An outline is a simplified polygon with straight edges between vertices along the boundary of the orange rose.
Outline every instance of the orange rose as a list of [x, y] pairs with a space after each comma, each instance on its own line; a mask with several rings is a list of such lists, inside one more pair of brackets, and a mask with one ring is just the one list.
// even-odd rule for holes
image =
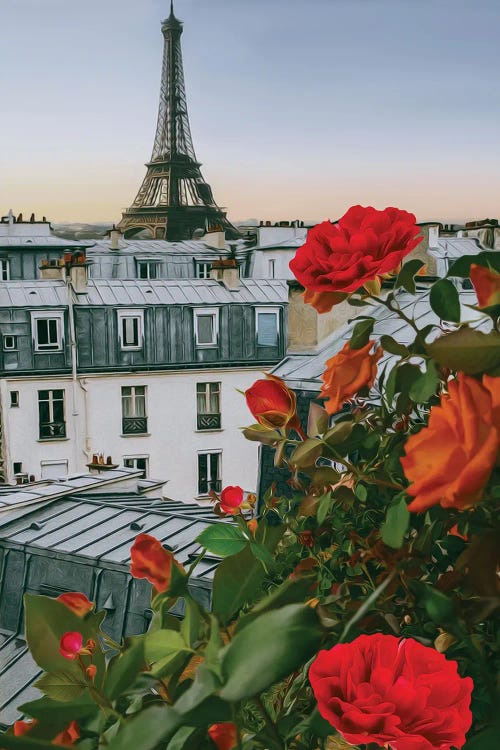
[[56, 599], [62, 602], [78, 616], [82, 616], [91, 611], [94, 607], [94, 603], [90, 601], [83, 593], [77, 592], [70, 592], [59, 595]]
[[478, 308], [484, 308], [500, 304], [500, 274], [483, 266], [472, 264], [470, 267], [470, 278], [474, 287], [478, 301]]
[[340, 411], [342, 405], [357, 393], [363, 386], [372, 387], [377, 373], [377, 363], [383, 353], [378, 347], [371, 355], [369, 352], [375, 342], [369, 341], [365, 346], [359, 349], [351, 349], [349, 341], [345, 344], [341, 351], [326, 362], [326, 369], [322, 376], [323, 384], [321, 391], [322, 397], [328, 400], [325, 404], [326, 411], [330, 414], [334, 414]]
[[211, 739], [219, 750], [233, 750], [237, 745], [237, 729], [234, 723], [228, 722], [226, 723], [220, 723], [211, 725], [208, 730], [208, 733]]
[[464, 510], [480, 502], [484, 487], [494, 467], [500, 442], [500, 425], [498, 420], [500, 396], [500, 378], [483, 377], [483, 384], [471, 377], [460, 373], [457, 379], [450, 382], [448, 394], [442, 395], [440, 405], [431, 408], [428, 425], [409, 438], [405, 447], [405, 455], [401, 461], [407, 479], [412, 483], [407, 491], [414, 499], [408, 509], [419, 513], [438, 503], [443, 507]]
[[246, 402], [252, 414], [259, 424], [271, 430], [283, 428], [292, 428], [300, 431], [300, 424], [296, 411], [297, 406], [295, 393], [287, 387], [283, 380], [275, 376], [267, 374], [265, 379], [258, 380], [245, 392]]
[[13, 732], [14, 736], [23, 736], [29, 732], [37, 723], [36, 719], [29, 721], [19, 720], [14, 722], [13, 728]]
[[164, 592], [169, 588], [171, 580], [172, 570], [172, 565], [176, 565], [180, 570], [184, 570], [175, 560], [173, 554], [162, 546], [161, 542], [152, 536], [147, 534], [141, 534], [137, 536], [131, 549], [131, 575], [136, 578], [145, 578], [150, 581], [158, 592]]
[[75, 721], [71, 721], [67, 728], [60, 733], [53, 739], [51, 744], [60, 746], [69, 747], [75, 744], [78, 739], [79, 739], [80, 735], [77, 723]]

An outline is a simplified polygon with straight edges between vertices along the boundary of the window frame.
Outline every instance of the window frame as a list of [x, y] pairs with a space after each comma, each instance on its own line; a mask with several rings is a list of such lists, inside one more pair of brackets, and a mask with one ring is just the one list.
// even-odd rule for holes
[[[196, 348], [217, 348], [219, 345], [219, 308], [212, 308], [214, 307], [204, 308], [193, 308], [194, 335]], [[211, 316], [214, 320], [213, 329], [213, 338], [211, 342], [207, 343], [199, 343], [198, 318]]]
[[[37, 311], [31, 312], [32, 334], [32, 338], [34, 345], [34, 349], [35, 353], [61, 353], [64, 349], [64, 311]], [[56, 348], [51, 348], [53, 345], [40, 345], [38, 338], [38, 321], [45, 321], [56, 320], [57, 344]]]
[[[18, 336], [15, 334], [3, 334], [3, 351], [8, 352], [18, 351]], [[14, 345], [11, 347], [6, 344], [6, 339], [12, 339]]]
[[9, 391], [10, 399], [10, 408], [19, 408], [20, 404], [19, 391], [17, 390], [11, 390], [13, 391]]
[[[41, 389], [37, 391], [38, 417], [38, 427], [39, 439], [40, 441], [63, 440], [67, 439], [66, 422], [66, 391], [62, 388], [50, 388], [46, 389]], [[55, 424], [62, 424], [63, 428], [63, 434], [59, 435], [42, 435], [42, 425], [53, 425]], [[54, 403], [56, 402], [62, 402], [62, 409], [63, 417], [62, 422], [56, 422], [54, 418]], [[40, 418], [40, 404], [42, 403], [48, 403], [49, 418], [49, 422], [42, 422]], [[47, 399], [41, 399], [40, 394], [46, 392], [50, 395]], [[62, 397], [54, 398], [54, 392], [62, 393]]]
[[[163, 261], [155, 259], [149, 258], [141, 258], [136, 260], [137, 278], [141, 280], [156, 280], [160, 278], [160, 274], [159, 271]], [[150, 267], [155, 265], [156, 272], [155, 270], [156, 275], [151, 277], [150, 272]], [[147, 268], [147, 276], [141, 276], [141, 267]]]
[[[222, 486], [222, 449], [213, 449], [209, 450], [201, 450], [197, 452], [197, 473], [198, 497], [208, 497], [212, 488], [208, 487], [210, 483], [215, 483], [215, 491], [220, 493]], [[207, 477], [206, 481], [207, 485], [207, 489], [205, 493], [200, 488], [201, 483], [200, 476], [200, 458], [202, 455], [207, 456]], [[217, 470], [218, 475], [215, 479], [211, 477], [210, 456], [214, 455], [218, 455]]]
[[[197, 431], [216, 431], [221, 430], [221, 401], [222, 381], [203, 381], [196, 383], [196, 417]], [[215, 396], [217, 397], [218, 411], [212, 411], [210, 407], [211, 399]], [[206, 411], [200, 411], [199, 406], [199, 399], [200, 395], [204, 398]], [[205, 386], [203, 395], [201, 386]], [[206, 426], [204, 424], [205, 420]]]
[[0, 281], [10, 281], [10, 258], [0, 258]]
[[[150, 458], [149, 454], [137, 454], [133, 455], [127, 455], [123, 456], [123, 466], [127, 468], [131, 468], [135, 470], [144, 472], [144, 478], [148, 478], [149, 474], [149, 464]], [[127, 467], [126, 461], [138, 462], [138, 460], [145, 461], [145, 468], [141, 470], [138, 466], [133, 466]]]
[[268, 275], [270, 279], [275, 279], [276, 277], [276, 259], [274, 258], [268, 258]]
[[[272, 306], [259, 306], [255, 308], [255, 337], [257, 347], [270, 348], [275, 348], [279, 347], [281, 333], [280, 326], [280, 307]], [[274, 314], [276, 321], [276, 344], [271, 345], [259, 343], [259, 314]]]
[[[148, 385], [138, 385], [134, 384], [121, 386], [121, 407], [122, 435], [127, 436], [139, 436], [148, 434]], [[144, 429], [140, 431], [126, 428], [127, 420], [131, 421], [136, 420], [143, 420]], [[144, 414], [138, 414], [137, 403], [138, 398], [143, 399], [144, 405]], [[124, 403], [128, 398], [131, 406], [130, 410], [132, 413], [125, 415]], [[124, 389], [130, 389], [131, 394], [124, 394]], [[144, 393], [136, 393], [137, 389], [142, 389]]]
[[[212, 261], [208, 260], [199, 259], [195, 259], [195, 277], [198, 279], [205, 280], [210, 279], [210, 274], [212, 263]], [[200, 274], [201, 267], [204, 267], [203, 275]]]
[[[133, 309], [121, 309], [117, 310], [118, 332], [118, 337], [120, 349], [122, 351], [141, 351], [144, 346], [144, 309]], [[127, 319], [138, 319], [137, 331], [138, 329], [137, 344], [131, 344], [125, 343], [123, 333], [124, 321]]]

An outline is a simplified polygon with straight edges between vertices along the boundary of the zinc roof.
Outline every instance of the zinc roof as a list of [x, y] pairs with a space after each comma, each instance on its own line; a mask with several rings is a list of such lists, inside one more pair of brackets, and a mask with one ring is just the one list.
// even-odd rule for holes
[[230, 247], [245, 248], [247, 243], [243, 240], [239, 240], [226, 243], [224, 249], [215, 248], [201, 240], [187, 240], [179, 242], [172, 242], [164, 240], [140, 240], [120, 238], [118, 250], [111, 250], [109, 239], [94, 241], [92, 249], [88, 252], [89, 257], [94, 254], [119, 255], [142, 255], [146, 256], [153, 255], [183, 254], [191, 256], [220, 255], [226, 255]]
[[7, 247], [48, 248], [52, 247], [57, 248], [90, 248], [94, 246], [95, 240], [74, 240], [64, 239], [60, 237], [53, 236], [17, 236], [0, 236], [0, 247]]
[[430, 253], [439, 257], [453, 259], [458, 258], [464, 255], [474, 255], [486, 250], [476, 238], [459, 237], [438, 238], [439, 248], [429, 248]]
[[[285, 280], [241, 279], [237, 290], [231, 291], [214, 279], [175, 279], [155, 280], [121, 279], [90, 279], [86, 293], [75, 295], [75, 304], [95, 306], [100, 305], [134, 306], [161, 305], [203, 305], [237, 303], [272, 304], [288, 302], [288, 290]], [[66, 282], [57, 280], [36, 280], [32, 281], [11, 281], [0, 284], [0, 307], [27, 307], [31, 308], [66, 307], [68, 303]]]

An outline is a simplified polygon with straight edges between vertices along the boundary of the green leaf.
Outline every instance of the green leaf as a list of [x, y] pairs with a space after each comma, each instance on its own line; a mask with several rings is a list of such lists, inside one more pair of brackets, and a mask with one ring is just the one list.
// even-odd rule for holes
[[250, 548], [252, 552], [256, 559], [262, 562], [267, 570], [274, 566], [275, 562], [273, 556], [265, 546], [254, 541], [250, 541]]
[[458, 291], [455, 285], [447, 279], [441, 279], [433, 284], [430, 291], [430, 304], [432, 309], [440, 319], [455, 322], [460, 322], [460, 304]]
[[310, 438], [299, 444], [290, 457], [290, 462], [300, 468], [314, 466], [317, 460], [321, 456], [323, 445], [321, 441], [315, 438]]
[[29, 736], [16, 736], [5, 734], [1, 734], [2, 750], [54, 750], [54, 746], [51, 741], [30, 738]]
[[190, 652], [191, 650], [180, 633], [172, 630], [160, 629], [162, 630], [150, 631], [144, 637], [144, 653], [147, 664], [152, 664], [152, 671], [156, 674], [163, 672], [170, 667], [171, 663], [177, 663], [177, 657]]
[[352, 628], [369, 610], [393, 579], [396, 574], [396, 569], [394, 569], [388, 576], [363, 602], [359, 608], [346, 624], [339, 640], [340, 643], [344, 641]]
[[397, 356], [406, 357], [410, 355], [409, 349], [404, 345], [398, 342], [391, 336], [383, 334], [380, 338], [380, 344], [385, 351], [389, 353]]
[[55, 701], [68, 702], [76, 700], [85, 690], [87, 687], [80, 670], [80, 676], [64, 671], [49, 673], [45, 674], [36, 681], [33, 685], [47, 696]]
[[368, 342], [373, 331], [375, 320], [374, 318], [365, 318], [357, 323], [354, 327], [351, 336], [349, 346], [353, 350], [359, 349], [367, 345]]
[[201, 532], [196, 541], [203, 547], [213, 554], [224, 557], [238, 553], [247, 545], [248, 541], [239, 528], [228, 523], [217, 523], [209, 526]]
[[404, 495], [395, 503], [388, 507], [385, 521], [381, 528], [381, 535], [384, 543], [393, 548], [398, 549], [402, 546], [404, 538], [409, 526], [410, 516]]
[[500, 746], [500, 726], [486, 728], [467, 741], [462, 750], [497, 750]]
[[136, 636], [126, 639], [124, 647], [119, 654], [115, 655], [110, 662], [108, 667], [104, 689], [105, 694], [111, 699], [115, 699], [131, 687], [136, 677], [142, 670], [146, 668], [147, 664], [144, 652], [144, 644], [145, 640], [144, 636]]
[[257, 695], [271, 685], [282, 679], [301, 666], [318, 650], [321, 641], [322, 633], [317, 615], [312, 608], [298, 604], [291, 604], [276, 610], [264, 613], [235, 635], [225, 651], [222, 660], [222, 672], [226, 679], [226, 683], [219, 693], [222, 699], [234, 702]]
[[237, 629], [237, 633], [258, 617], [266, 612], [282, 608], [286, 605], [302, 602], [307, 598], [311, 591], [312, 584], [315, 579], [314, 575], [306, 575], [296, 578], [288, 578], [270, 593], [262, 599], [246, 614], [242, 616], [238, 622]]
[[95, 715], [99, 711], [98, 707], [88, 694], [83, 694], [80, 700], [63, 703], [45, 696], [34, 701], [28, 702], [19, 707], [19, 713], [39, 720], [43, 720], [49, 724], [54, 729], [56, 734], [69, 724], [73, 720], [77, 721], [87, 719]]
[[253, 441], [260, 442], [267, 445], [272, 445], [281, 440], [283, 440], [283, 436], [276, 430], [270, 430], [258, 424], [255, 424], [243, 429], [242, 432], [246, 439]]
[[344, 442], [350, 435], [353, 429], [354, 423], [351, 421], [342, 421], [333, 426], [324, 436], [324, 440], [329, 446], [333, 447]]
[[167, 750], [192, 750], [195, 746], [195, 735], [200, 733], [200, 728], [183, 726], [179, 729], [172, 738], [167, 746]]
[[200, 639], [200, 635], [203, 625], [203, 616], [200, 606], [190, 595], [184, 598], [185, 604], [185, 610], [183, 619], [180, 628], [180, 632], [184, 640], [189, 647], [194, 647]]
[[433, 360], [428, 360], [426, 364], [426, 369], [411, 385], [409, 391], [409, 395], [412, 400], [417, 403], [427, 403], [436, 392], [440, 381], [438, 373], [435, 364]]
[[318, 524], [321, 525], [325, 520], [330, 509], [332, 497], [331, 492], [327, 492], [318, 499], [318, 504], [316, 516]]
[[441, 365], [452, 370], [462, 371], [467, 374], [472, 375], [490, 371], [500, 367], [500, 333], [493, 331], [486, 334], [465, 326], [458, 330], [440, 337], [427, 346], [428, 354]]
[[459, 258], [451, 265], [447, 275], [449, 277], [456, 277], [467, 278], [470, 274], [470, 266], [473, 264], [489, 268], [500, 273], [500, 254], [496, 251], [485, 251], [475, 255], [464, 255]]
[[211, 670], [215, 672], [218, 677], [221, 678], [220, 667], [219, 653], [224, 644], [221, 636], [219, 623], [213, 614], [209, 614], [211, 626], [210, 627], [210, 635], [204, 651], [205, 659], [205, 663]]
[[26, 635], [31, 654], [38, 665], [46, 672], [65, 672], [80, 677], [81, 671], [78, 664], [63, 657], [59, 652], [60, 640], [63, 634], [67, 632], [81, 632], [84, 644], [88, 639], [93, 639], [97, 643], [93, 658], [93, 662], [97, 668], [96, 685], [101, 684], [105, 671], [104, 657], [99, 644], [98, 629], [98, 624], [102, 619], [101, 615], [83, 618], [78, 616], [61, 601], [45, 596], [25, 594], [24, 599], [26, 623]]
[[157, 750], [157, 747], [166, 742], [179, 728], [184, 723], [182, 717], [172, 707], [162, 703], [161, 705], [152, 705], [135, 715], [122, 725], [118, 733], [107, 746], [107, 750], [131, 750], [131, 748], [140, 748], [140, 750]]
[[[248, 546], [244, 550], [222, 561], [218, 566], [214, 576], [213, 593], [213, 611], [226, 623], [245, 603], [252, 602], [264, 579], [265, 573], [263, 566], [254, 556]], [[269, 526], [264, 519], [258, 524], [257, 540], [265, 545], [272, 553], [284, 533], [284, 526]]]
[[318, 435], [322, 435], [328, 430], [329, 417], [325, 409], [321, 406], [312, 401], [311, 402], [309, 408], [307, 434], [310, 437], [314, 437]]
[[416, 288], [414, 278], [418, 271], [425, 265], [423, 261], [418, 259], [413, 259], [406, 262], [402, 267], [396, 279], [395, 288], [403, 287], [405, 289], [411, 294], [415, 294]]
[[449, 597], [425, 583], [414, 579], [410, 584], [417, 597], [418, 603], [424, 607], [430, 619], [438, 625], [443, 627], [453, 634], [457, 633], [457, 614], [455, 604]]
[[385, 392], [385, 396], [388, 404], [391, 406], [394, 400], [396, 392], [396, 386], [398, 370], [397, 366], [393, 366], [386, 380]]

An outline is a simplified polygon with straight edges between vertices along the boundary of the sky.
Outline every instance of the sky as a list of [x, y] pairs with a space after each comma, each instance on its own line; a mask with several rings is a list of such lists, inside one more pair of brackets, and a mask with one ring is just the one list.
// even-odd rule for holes
[[[457, 221], [500, 216], [500, 87], [499, 1], [495, 0], [175, 0], [175, 13], [185, 23], [182, 41], [189, 112], [195, 149], [219, 205], [227, 207], [231, 220], [336, 219], [355, 202], [380, 208], [391, 204], [414, 212], [419, 220]], [[42, 214], [57, 222], [117, 221], [136, 195], [151, 153], [156, 123], [163, 41], [159, 22], [169, 14], [169, 0], [0, 0], [0, 210]]]

